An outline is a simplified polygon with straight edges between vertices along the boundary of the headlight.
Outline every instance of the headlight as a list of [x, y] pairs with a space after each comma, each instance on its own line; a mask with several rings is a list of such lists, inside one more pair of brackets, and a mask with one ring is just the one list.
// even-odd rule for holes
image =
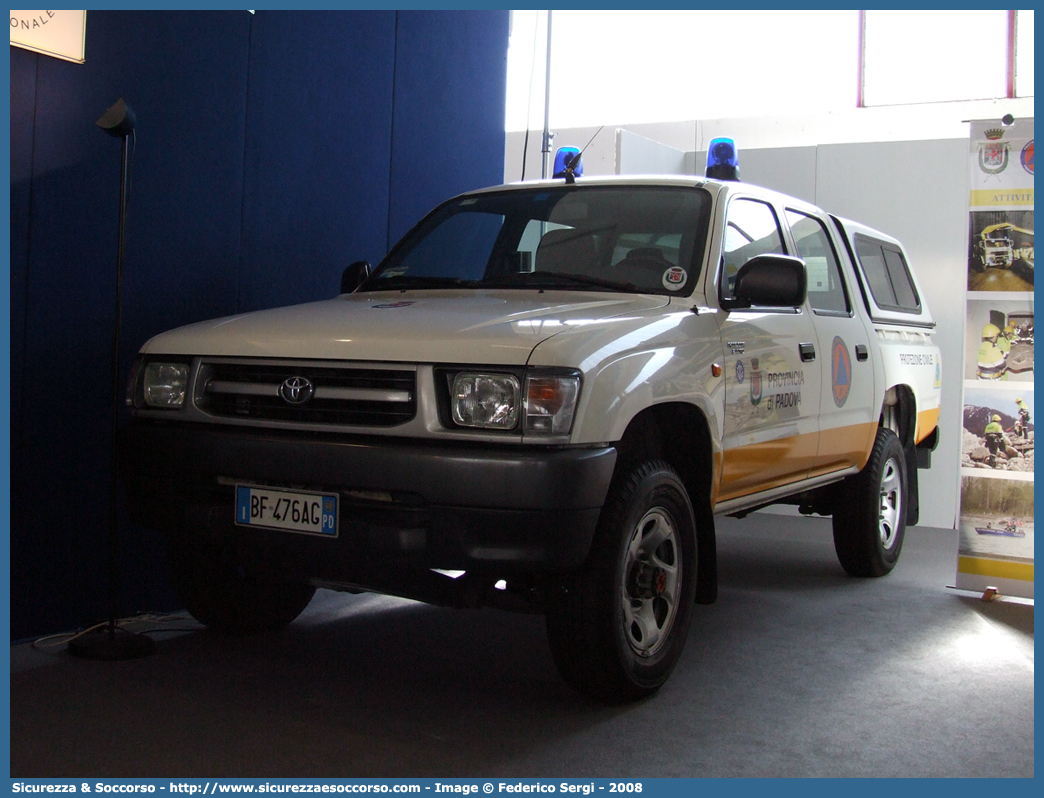
[[524, 432], [542, 434], [566, 434], [570, 432], [580, 387], [580, 376], [575, 374], [564, 375], [528, 376], [526, 380], [525, 423]]
[[144, 402], [147, 406], [157, 408], [179, 408], [183, 406], [188, 382], [189, 366], [185, 364], [177, 363], [149, 362], [144, 368], [142, 380]]
[[454, 377], [451, 388], [451, 404], [453, 421], [460, 426], [488, 429], [511, 430], [517, 425], [520, 412], [520, 386], [517, 378], [509, 374], [483, 374], [462, 372]]

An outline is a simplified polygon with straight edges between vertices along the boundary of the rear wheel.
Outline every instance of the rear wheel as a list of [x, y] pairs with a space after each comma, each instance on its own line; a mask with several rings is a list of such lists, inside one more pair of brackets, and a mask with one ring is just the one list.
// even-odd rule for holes
[[242, 635], [280, 629], [292, 622], [308, 605], [316, 590], [309, 584], [270, 578], [261, 578], [247, 574], [240, 565], [231, 544], [195, 536], [187, 536], [171, 540], [169, 556], [174, 587], [190, 613], [206, 626], [227, 634]]
[[880, 577], [890, 572], [898, 560], [904, 540], [907, 496], [906, 457], [898, 437], [890, 429], [880, 428], [869, 459], [862, 472], [843, 483], [838, 509], [833, 516], [833, 533], [836, 553], [844, 570], [851, 575], [861, 577]]
[[696, 535], [693, 511], [683, 483], [671, 467], [661, 462], [649, 462], [634, 469], [628, 476], [613, 483], [586, 566], [566, 580], [562, 592], [554, 597], [547, 612], [548, 636], [555, 662], [564, 679], [574, 688], [606, 703], [617, 703], [637, 699], [655, 692], [669, 677], [681, 655], [693, 613], [696, 582]]

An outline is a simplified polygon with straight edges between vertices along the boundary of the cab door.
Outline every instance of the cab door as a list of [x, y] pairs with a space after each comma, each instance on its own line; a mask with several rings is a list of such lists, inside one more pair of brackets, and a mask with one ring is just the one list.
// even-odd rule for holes
[[877, 418], [874, 409], [875, 386], [868, 331], [852, 307], [853, 294], [846, 285], [837, 247], [829, 233], [826, 220], [813, 210], [787, 207], [785, 214], [796, 254], [805, 261], [808, 285], [807, 304], [814, 327], [817, 347], [817, 363], [822, 371], [819, 405], [819, 443], [814, 466], [808, 476], [818, 476], [851, 467], [863, 468], [876, 436]]
[[[722, 465], [716, 502], [728, 501], [804, 479], [814, 464], [818, 446], [818, 414], [821, 390], [819, 348], [813, 323], [806, 308], [753, 308], [726, 311], [721, 327], [725, 364], [725, 403]], [[788, 254], [777, 212], [771, 203], [756, 198], [734, 197], [728, 205], [718, 284], [720, 298], [731, 298], [734, 279], [741, 266], [756, 255], [769, 253]]]

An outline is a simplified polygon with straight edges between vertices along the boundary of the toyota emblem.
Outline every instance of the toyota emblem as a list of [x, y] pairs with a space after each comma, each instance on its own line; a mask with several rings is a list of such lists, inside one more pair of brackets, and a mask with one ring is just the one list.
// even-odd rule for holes
[[310, 380], [301, 376], [292, 376], [283, 381], [279, 388], [279, 394], [284, 401], [291, 404], [302, 404], [311, 399], [314, 393], [314, 387]]

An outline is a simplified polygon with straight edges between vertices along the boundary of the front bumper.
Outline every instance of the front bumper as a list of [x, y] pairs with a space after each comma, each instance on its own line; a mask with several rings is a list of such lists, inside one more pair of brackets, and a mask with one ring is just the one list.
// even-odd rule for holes
[[[573, 569], [585, 560], [615, 465], [616, 449], [436, 444], [416, 440], [340, 437], [134, 420], [121, 434], [121, 466], [134, 523], [179, 536], [206, 535], [231, 539], [244, 557], [284, 576], [365, 586], [383, 582], [391, 572], [421, 568], [453, 569], [501, 575], [544, 573]], [[330, 539], [234, 525], [234, 486], [237, 482], [341, 494], [338, 537]]]

